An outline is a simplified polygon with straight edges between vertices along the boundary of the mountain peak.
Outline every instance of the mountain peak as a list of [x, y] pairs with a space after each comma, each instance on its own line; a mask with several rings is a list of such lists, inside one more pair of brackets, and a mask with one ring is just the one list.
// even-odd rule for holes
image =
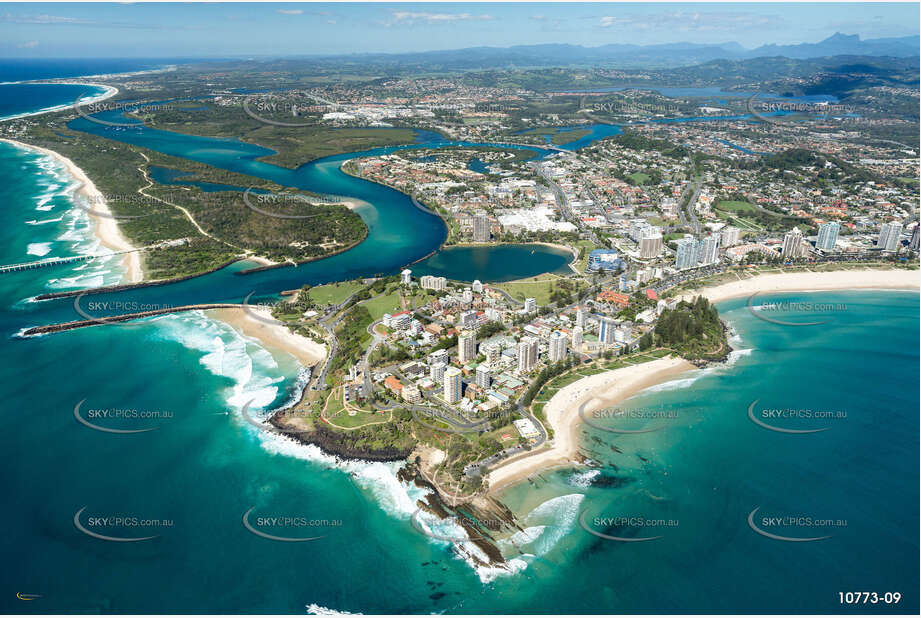
[[826, 39], [821, 42], [824, 43], [831, 42], [840, 43], [860, 43], [860, 35], [858, 34], [848, 35], [838, 32], [837, 32]]

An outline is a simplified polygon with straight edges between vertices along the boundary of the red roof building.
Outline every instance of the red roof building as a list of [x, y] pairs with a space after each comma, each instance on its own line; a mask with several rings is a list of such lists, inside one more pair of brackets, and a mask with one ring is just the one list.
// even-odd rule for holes
[[400, 395], [404, 387], [404, 386], [398, 379], [393, 376], [389, 376], [385, 379], [384, 383], [387, 388], [396, 394]]
[[629, 305], [630, 301], [629, 295], [616, 292], [612, 290], [603, 290], [598, 294], [597, 299], [598, 301], [617, 305], [625, 307]]

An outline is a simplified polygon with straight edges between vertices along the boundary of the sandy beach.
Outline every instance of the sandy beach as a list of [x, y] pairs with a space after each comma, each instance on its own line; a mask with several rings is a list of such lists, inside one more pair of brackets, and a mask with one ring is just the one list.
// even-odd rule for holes
[[305, 367], [312, 367], [324, 359], [327, 353], [326, 346], [304, 336], [293, 332], [283, 325], [261, 321], [257, 317], [268, 321], [272, 321], [271, 313], [266, 309], [249, 306], [245, 311], [241, 305], [239, 309], [233, 308], [210, 310], [209, 315], [231, 326], [244, 335], [258, 340], [271, 350], [281, 350], [293, 356]]
[[133, 251], [134, 247], [125, 238], [118, 227], [117, 220], [109, 216], [111, 212], [104, 198], [87, 175], [68, 158], [52, 150], [4, 138], [0, 138], [4, 141], [19, 147], [36, 151], [51, 157], [65, 166], [68, 174], [81, 184], [76, 192], [86, 200], [89, 209], [97, 211], [101, 215], [94, 215], [92, 211], [87, 213], [94, 222], [94, 232], [102, 245], [113, 251], [132, 251], [124, 255], [123, 264], [126, 270], [124, 279], [124, 283], [135, 283], [143, 280], [143, 274], [140, 251]]
[[884, 270], [863, 269], [820, 272], [806, 272], [767, 274], [704, 288], [683, 294], [682, 298], [689, 299], [702, 294], [712, 302], [718, 302], [734, 298], [747, 297], [755, 293], [764, 293], [794, 291], [812, 291], [866, 289], [895, 289], [918, 290], [921, 285], [921, 271], [896, 269]]
[[579, 408], [584, 402], [586, 413], [620, 402], [649, 387], [666, 381], [679, 374], [696, 369], [694, 365], [683, 359], [669, 356], [658, 360], [610, 371], [584, 378], [563, 388], [554, 395], [544, 408], [547, 420], [554, 433], [553, 439], [548, 441], [549, 447], [522, 455], [491, 471], [486, 478], [492, 493], [521, 481], [535, 473], [548, 468], [575, 464], [579, 446], [578, 427], [581, 422]]

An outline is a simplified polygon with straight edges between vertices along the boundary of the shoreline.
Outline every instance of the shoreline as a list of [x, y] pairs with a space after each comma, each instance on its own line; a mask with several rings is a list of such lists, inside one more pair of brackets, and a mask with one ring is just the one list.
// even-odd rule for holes
[[[0, 83], [0, 86], [5, 85], [30, 84], [40, 85], [44, 84], [51, 85], [77, 85], [103, 88], [104, 92], [92, 97], [86, 98], [81, 98], [78, 102], [82, 105], [97, 103], [113, 97], [118, 94], [119, 90], [117, 87], [111, 86], [104, 84], [79, 81], [56, 82], [50, 81], [24, 81], [22, 82], [10, 82]], [[61, 111], [74, 107], [74, 102], [70, 102], [30, 112], [25, 112], [0, 118], [0, 122], [13, 120], [50, 113]]]
[[862, 269], [858, 270], [839, 270], [833, 271], [763, 274], [751, 278], [699, 288], [682, 293], [678, 298], [690, 299], [696, 296], [704, 296], [713, 303], [750, 296], [756, 293], [841, 291], [866, 289], [913, 290], [921, 290], [921, 271], [901, 269]]
[[[22, 149], [35, 151], [50, 157], [65, 167], [68, 174], [79, 183], [74, 195], [79, 195], [85, 199], [90, 206], [85, 209], [93, 224], [93, 232], [101, 245], [113, 251], [128, 251], [121, 260], [124, 268], [123, 283], [137, 283], [143, 281], [143, 272], [140, 253], [124, 236], [118, 226], [116, 219], [111, 217], [111, 211], [102, 194], [81, 168], [68, 158], [50, 149], [7, 138], [0, 138], [0, 140]], [[102, 215], [94, 215], [92, 210], [97, 210]]]
[[27, 84], [42, 84], [75, 83], [79, 85], [85, 84], [85, 81], [73, 81], [71, 80], [106, 79], [111, 79], [174, 71], [179, 65], [172, 64], [161, 68], [153, 69], [145, 69], [137, 71], [84, 75], [65, 77], [54, 77], [0, 82], [0, 86], [4, 85]]
[[547, 421], [554, 433], [550, 448], [524, 454], [490, 471], [486, 478], [489, 486], [488, 494], [492, 495], [525, 480], [535, 473], [551, 468], [578, 464], [579, 441], [577, 429], [581, 423], [579, 407], [588, 403], [584, 411], [589, 412], [618, 403], [650, 387], [667, 381], [680, 374], [697, 369], [693, 364], [679, 357], [669, 356], [642, 364], [608, 371], [584, 378], [561, 389], [550, 399], [544, 409]]
[[266, 323], [259, 319], [273, 320], [268, 310], [251, 306], [244, 310], [242, 305], [237, 308], [227, 308], [208, 310], [209, 316], [230, 326], [245, 336], [255, 339], [269, 351], [282, 351], [294, 357], [304, 367], [312, 367], [323, 361], [327, 354], [327, 347], [290, 330], [284, 324]]

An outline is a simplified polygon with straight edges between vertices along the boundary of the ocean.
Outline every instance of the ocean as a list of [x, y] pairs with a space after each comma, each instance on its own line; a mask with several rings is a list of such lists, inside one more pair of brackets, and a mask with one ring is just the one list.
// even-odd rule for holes
[[73, 78], [79, 77], [131, 73], [164, 69], [170, 65], [185, 62], [190, 59], [173, 59], [166, 61], [161, 59], [123, 58], [80, 58], [76, 59], [62, 58], [0, 58], [0, 83], [36, 80]]
[[107, 89], [97, 86], [89, 86], [73, 84], [17, 84], [0, 84], [0, 120], [9, 119], [32, 114], [38, 111], [50, 111], [73, 106], [77, 100], [84, 104], [93, 100], [105, 93]]
[[[23, 326], [51, 322], [61, 310], [28, 299], [42, 292], [105, 285], [121, 278], [121, 265], [112, 259], [0, 276], [2, 350], [0, 460], [6, 505], [1, 514], [4, 594], [0, 609], [7, 613], [318, 613], [330, 610], [369, 613], [603, 613], [713, 612], [913, 613], [918, 611], [918, 293], [886, 291], [779, 294], [764, 298], [827, 304], [823, 326], [785, 327], [758, 319], [741, 300], [722, 303], [719, 310], [737, 331], [730, 363], [688, 374], [640, 394], [620, 407], [665, 414], [633, 421], [630, 429], [655, 429], [643, 434], [615, 434], [601, 422], [585, 430], [583, 445], [595, 466], [551, 471], [500, 495], [519, 515], [526, 529], [502, 543], [511, 572], [476, 569], [467, 555], [475, 548], [434, 537], [456, 537], [458, 530], [424, 518], [420, 527], [411, 521], [422, 491], [396, 480], [396, 464], [338, 462], [315, 449], [267, 434], [243, 420], [238, 407], [251, 400], [257, 413], [282, 405], [298, 395], [298, 364], [285, 354], [271, 351], [200, 312], [26, 339], [16, 336]], [[49, 158], [0, 143], [0, 176], [6, 188], [0, 235], [3, 264], [59, 255], [102, 253], [83, 210], [74, 207], [73, 181]], [[246, 513], [255, 518], [288, 518], [287, 535], [317, 540], [281, 543], [252, 534], [242, 522]], [[859, 590], [901, 593], [899, 604], [840, 605], [838, 592]], [[763, 410], [814, 410], [847, 414], [817, 419], [765, 418]], [[152, 430], [120, 435], [94, 430], [74, 416], [127, 430]], [[749, 417], [753, 401], [756, 418], [782, 429], [827, 429], [810, 435], [769, 430]], [[819, 541], [787, 542], [764, 536], [747, 523], [755, 508], [754, 527], [787, 538], [829, 537]], [[91, 532], [150, 540], [126, 543], [104, 541], [81, 532], [77, 524]], [[198, 282], [200, 286], [221, 286], [224, 277]], [[16, 593], [42, 595], [34, 601], [17, 600]], [[619, 542], [593, 533], [635, 540]], [[157, 292], [169, 301], [169, 286]]]

